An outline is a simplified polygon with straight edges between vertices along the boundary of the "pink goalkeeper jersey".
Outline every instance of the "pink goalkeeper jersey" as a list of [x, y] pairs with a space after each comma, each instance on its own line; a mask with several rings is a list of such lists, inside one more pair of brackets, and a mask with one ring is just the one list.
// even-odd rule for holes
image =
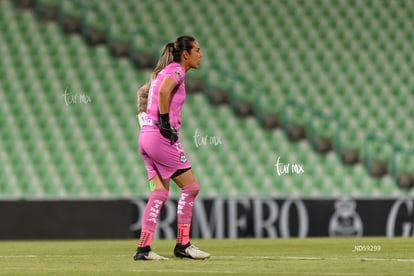
[[161, 84], [163, 79], [168, 76], [175, 80], [176, 85], [175, 89], [171, 93], [169, 111], [170, 125], [178, 130], [179, 130], [180, 126], [180, 117], [181, 109], [186, 97], [185, 82], [184, 83], [185, 75], [185, 70], [180, 64], [176, 62], [172, 62], [159, 72], [155, 80], [151, 81], [151, 84], [148, 96], [147, 110], [145, 119], [142, 130], [159, 129], [155, 126], [155, 122], [159, 122], [159, 115], [158, 102], [159, 88]]

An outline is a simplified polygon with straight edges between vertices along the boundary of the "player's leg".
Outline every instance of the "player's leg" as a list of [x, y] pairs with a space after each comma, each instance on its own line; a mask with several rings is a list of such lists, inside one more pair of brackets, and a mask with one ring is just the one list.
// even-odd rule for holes
[[161, 209], [168, 197], [169, 185], [169, 177], [162, 177], [162, 175], [159, 171], [153, 157], [150, 153], [154, 148], [159, 149], [154, 143], [158, 140], [160, 136], [159, 132], [149, 132], [141, 131], [139, 135], [138, 145], [139, 147], [139, 151], [143, 159], [147, 173], [150, 189], [150, 195], [141, 220], [142, 222], [141, 232], [137, 250], [134, 256], [134, 260], [142, 260], [165, 259], [152, 251], [150, 246], [152, 241], [153, 236]]
[[[191, 170], [191, 165], [181, 145], [179, 140], [173, 145], [158, 132], [154, 132], [152, 139], [146, 139], [145, 152], [152, 164], [148, 164], [154, 167], [162, 179], [173, 179], [182, 190], [177, 211], [178, 236], [176, 240], [180, 242], [175, 249], [176, 256], [198, 259], [204, 259], [210, 256], [209, 254], [199, 250], [188, 241], [194, 200], [197, 195], [199, 190], [199, 186], [195, 179]], [[151, 174], [151, 167], [146, 164], [147, 170]]]
[[156, 226], [158, 221], [159, 214], [164, 203], [168, 199], [169, 183], [169, 179], [163, 181], [158, 174], [149, 181], [150, 191], [150, 195], [142, 217], [142, 224], [140, 237], [137, 250], [134, 256], [134, 260], [163, 260], [167, 258], [161, 256], [157, 254], [151, 250], [151, 244]]
[[177, 170], [171, 177], [180, 188], [181, 192], [177, 208], [177, 243], [174, 250], [174, 255], [178, 257], [184, 257], [196, 259], [205, 259], [211, 256], [209, 253], [202, 251], [195, 246], [191, 244], [189, 240], [192, 217], [193, 206], [196, 197], [199, 192], [199, 185], [196, 180], [191, 169], [191, 168]]

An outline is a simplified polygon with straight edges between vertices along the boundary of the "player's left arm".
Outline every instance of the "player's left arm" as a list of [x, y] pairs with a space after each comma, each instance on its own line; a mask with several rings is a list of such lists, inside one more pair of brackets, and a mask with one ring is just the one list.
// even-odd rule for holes
[[172, 77], [166, 76], [162, 81], [159, 88], [158, 93], [158, 100], [159, 118], [159, 122], [156, 124], [159, 128], [161, 133], [165, 138], [170, 139], [171, 146], [178, 140], [178, 136], [175, 128], [170, 126], [169, 119], [169, 111], [171, 95], [172, 91], [176, 87], [177, 83]]
[[158, 104], [159, 112], [160, 114], [164, 114], [169, 113], [169, 108], [170, 104], [171, 94], [173, 90], [176, 86], [177, 84], [175, 80], [171, 77], [167, 76], [162, 80], [160, 87], [159, 86]]

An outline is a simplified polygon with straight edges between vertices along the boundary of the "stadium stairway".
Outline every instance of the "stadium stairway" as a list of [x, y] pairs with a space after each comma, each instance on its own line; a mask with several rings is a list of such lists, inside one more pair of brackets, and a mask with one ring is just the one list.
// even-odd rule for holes
[[[148, 77], [148, 71], [134, 70], [127, 59], [112, 59], [107, 48], [103, 45], [93, 48], [87, 47], [82, 36], [63, 36], [60, 27], [55, 24], [39, 24], [31, 13], [18, 13], [12, 9], [10, 1], [2, 3], [2, 29], [7, 37], [8, 44], [2, 44], [2, 55], [6, 56], [1, 67], [7, 81], [1, 83], [3, 116], [2, 129], [10, 129], [9, 133], [2, 130], [2, 145], [1, 196], [20, 197], [103, 197], [132, 196], [146, 194], [145, 174], [142, 163], [136, 152], [136, 141], [131, 142], [131, 137], [137, 137], [134, 106], [130, 104], [136, 90]], [[204, 196], [228, 195], [303, 196], [333, 196], [342, 195], [365, 196], [406, 195], [407, 193], [397, 188], [392, 177], [388, 176], [378, 179], [370, 177], [362, 163], [351, 168], [344, 166], [333, 151], [323, 155], [316, 154], [311, 144], [303, 140], [291, 144], [282, 130], [262, 131], [255, 118], [237, 119], [231, 109], [225, 106], [211, 107], [207, 98], [199, 94], [188, 96], [188, 103], [183, 111], [183, 116], [189, 119], [188, 125], [183, 127], [182, 138], [199, 178], [207, 188], [201, 190]], [[275, 165], [279, 156], [280, 162], [300, 165], [305, 169], [303, 173], [290, 172], [279, 176]], [[66, 92], [84, 97], [68, 103]], [[197, 137], [206, 137], [207, 144], [197, 141]], [[36, 42], [29, 44], [24, 41]]]

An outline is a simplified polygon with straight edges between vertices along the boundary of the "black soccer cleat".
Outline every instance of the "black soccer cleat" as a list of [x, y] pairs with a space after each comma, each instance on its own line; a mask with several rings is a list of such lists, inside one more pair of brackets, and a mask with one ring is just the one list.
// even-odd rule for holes
[[206, 259], [210, 257], [210, 254], [201, 250], [189, 242], [185, 245], [177, 244], [176, 245], [174, 249], [174, 254], [176, 257], [193, 259], [202, 260]]
[[133, 258], [135, 261], [142, 260], [168, 260], [168, 258], [164, 257], [159, 255], [153, 251], [151, 249], [148, 245], [147, 247], [141, 248], [137, 248], [137, 250], [134, 255]]

